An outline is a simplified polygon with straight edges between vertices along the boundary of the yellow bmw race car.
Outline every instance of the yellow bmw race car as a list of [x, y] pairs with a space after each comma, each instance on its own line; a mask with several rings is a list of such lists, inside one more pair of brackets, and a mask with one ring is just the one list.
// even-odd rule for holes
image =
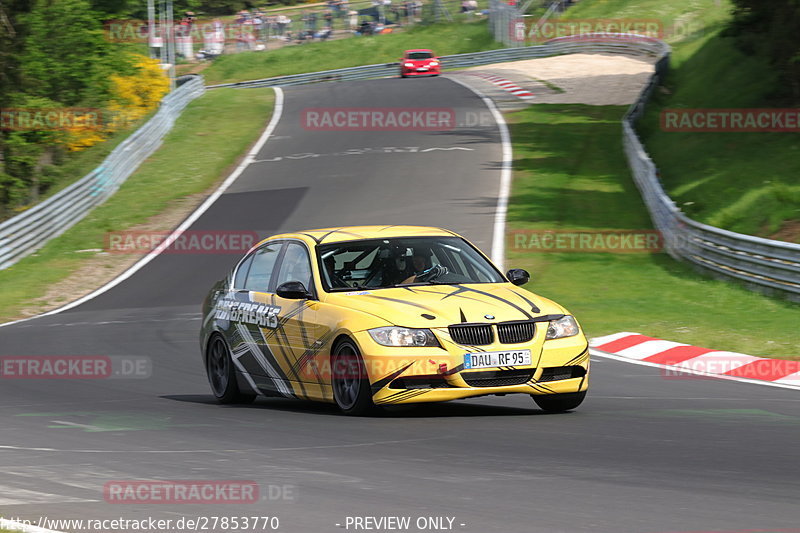
[[589, 360], [588, 343], [577, 321], [562, 306], [518, 287], [530, 279], [526, 271], [512, 268], [504, 276], [472, 243], [452, 232], [438, 228], [403, 226], [366, 226], [316, 230], [272, 236], [253, 247], [226, 277], [215, 284], [204, 301], [201, 337], [202, 356], [213, 394], [221, 403], [250, 402], [258, 395], [291, 397], [336, 403], [345, 414], [362, 415], [377, 406], [450, 400], [487, 395], [528, 394], [545, 411], [567, 411], [582, 403], [588, 386]]

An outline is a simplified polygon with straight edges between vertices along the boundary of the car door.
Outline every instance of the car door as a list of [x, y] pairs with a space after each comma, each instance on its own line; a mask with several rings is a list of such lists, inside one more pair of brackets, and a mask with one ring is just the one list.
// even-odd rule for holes
[[299, 241], [289, 241], [283, 251], [276, 275], [274, 290], [282, 284], [288, 282], [301, 282], [310, 293], [310, 297], [305, 299], [289, 299], [273, 294], [273, 301], [278, 310], [278, 325], [270, 346], [274, 351], [298, 395], [308, 398], [319, 398], [323, 379], [307, 366], [309, 357], [317, 355], [320, 335], [320, 326], [317, 321], [318, 307], [317, 295], [311, 263], [311, 255], [305, 244]]
[[238, 371], [242, 373], [250, 383], [266, 394], [275, 393], [285, 396], [294, 396], [293, 390], [276, 354], [271, 342], [279, 325], [278, 320], [279, 309], [273, 304], [274, 275], [285, 246], [285, 242], [273, 241], [260, 246], [240, 263], [235, 273], [229, 298], [228, 313], [229, 320], [228, 337], [234, 363]]

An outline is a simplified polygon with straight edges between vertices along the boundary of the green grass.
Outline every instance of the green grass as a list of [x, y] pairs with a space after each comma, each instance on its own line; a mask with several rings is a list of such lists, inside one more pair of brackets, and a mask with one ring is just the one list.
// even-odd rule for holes
[[657, 18], [664, 23], [666, 39], [673, 47], [671, 71], [664, 82], [665, 88], [656, 92], [639, 127], [645, 145], [658, 167], [666, 191], [688, 216], [705, 223], [737, 232], [800, 242], [800, 231], [789, 226], [800, 226], [800, 136], [796, 133], [690, 133], [661, 131], [659, 119], [662, 109], [681, 108], [744, 108], [797, 107], [775, 100], [774, 95], [779, 85], [776, 73], [772, 71], [766, 59], [745, 54], [736, 48], [732, 39], [721, 34], [731, 19], [731, 2], [727, 0], [593, 0], [581, 2], [567, 12], [565, 18], [613, 17], [646, 19]]
[[681, 46], [695, 41], [705, 35], [722, 27], [728, 19], [731, 8], [731, 0], [584, 0], [566, 11], [563, 18], [568, 19], [613, 18], [640, 20], [645, 19], [649, 20], [656, 19], [661, 22], [664, 39], [674, 46]]
[[[659, 115], [664, 108], [757, 108], [782, 107], [771, 96], [778, 84], [777, 77], [762, 58], [745, 55], [736, 48], [730, 38], [714, 35], [707, 39], [690, 55], [679, 57], [675, 68], [666, 81], [667, 92], [657, 92], [646, 115], [639, 127], [644, 143], [659, 168], [665, 189], [687, 215], [704, 223], [742, 233], [771, 237], [790, 221], [800, 221], [800, 137], [799, 133], [668, 132], [660, 130]], [[800, 243], [800, 231], [789, 237]]]
[[202, 72], [207, 84], [224, 83], [371, 64], [397, 62], [403, 51], [410, 48], [430, 48], [440, 55], [448, 55], [500, 48], [501, 44], [493, 41], [486, 22], [423, 25], [416, 26], [400, 32], [375, 36], [355, 37], [332, 41], [292, 45], [266, 52], [241, 53], [222, 56]]
[[175, 200], [207, 190], [228, 170], [258, 136], [270, 116], [275, 95], [271, 89], [258, 89], [243, 91], [224, 89], [209, 92], [189, 105], [165, 139], [163, 145], [126, 181], [115, 195], [59, 238], [52, 240], [39, 252], [0, 272], [0, 323], [18, 317], [22, 309], [46, 292], [47, 287], [66, 277], [82, 265], [88, 254], [75, 251], [104, 247], [104, 235], [110, 231], [119, 231], [144, 222], [151, 216], [161, 213]]
[[[590, 337], [622, 331], [633, 331], [660, 338], [712, 348], [773, 357], [800, 359], [800, 344], [797, 334], [800, 312], [797, 306], [750, 292], [734, 284], [706, 278], [662, 253], [617, 254], [605, 253], [537, 253], [529, 249], [515, 250], [511, 239], [508, 243], [508, 266], [528, 269], [533, 276], [528, 288], [565, 306], [578, 317]], [[651, 222], [627, 167], [621, 143], [620, 120], [626, 108], [616, 106], [536, 105], [509, 116], [514, 155], [515, 178], [508, 213], [508, 231], [531, 229], [586, 230], [652, 230]]]

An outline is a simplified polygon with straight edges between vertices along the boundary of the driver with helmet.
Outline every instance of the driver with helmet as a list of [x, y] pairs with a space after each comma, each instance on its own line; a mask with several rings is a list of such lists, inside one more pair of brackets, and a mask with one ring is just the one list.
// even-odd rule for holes
[[445, 266], [432, 264], [432, 249], [425, 247], [416, 247], [413, 252], [412, 261], [413, 274], [405, 279], [400, 284], [407, 284], [432, 280], [441, 275], [448, 272]]

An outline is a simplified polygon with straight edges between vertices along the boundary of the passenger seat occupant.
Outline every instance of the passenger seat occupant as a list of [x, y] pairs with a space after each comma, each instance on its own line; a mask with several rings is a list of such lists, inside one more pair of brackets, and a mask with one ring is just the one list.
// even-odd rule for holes
[[348, 287], [348, 284], [336, 273], [335, 268], [335, 259], [333, 255], [330, 255], [324, 258], [324, 263], [328, 276], [330, 282], [331, 288], [339, 288]]

